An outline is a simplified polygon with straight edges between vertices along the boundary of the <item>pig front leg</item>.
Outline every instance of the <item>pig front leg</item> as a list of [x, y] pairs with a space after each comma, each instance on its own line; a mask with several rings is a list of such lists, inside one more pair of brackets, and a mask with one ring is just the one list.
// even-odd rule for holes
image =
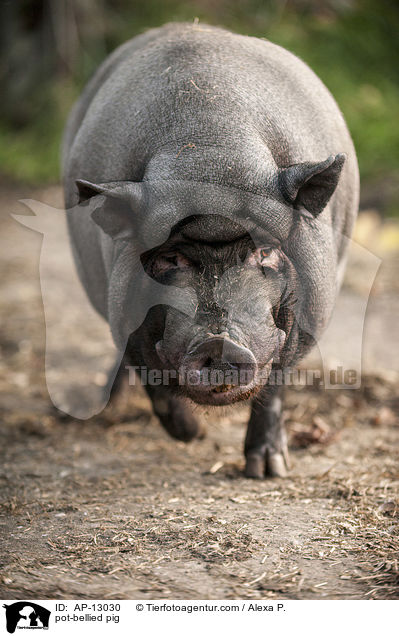
[[182, 441], [188, 442], [195, 438], [199, 438], [204, 436], [204, 429], [199, 419], [193, 415], [192, 411], [188, 403], [184, 399], [172, 394], [169, 388], [158, 386], [144, 386], [152, 402], [154, 412], [158, 417], [162, 425], [171, 436]]
[[265, 387], [256, 398], [253, 403], [245, 441], [245, 455], [246, 459], [245, 476], [252, 478], [262, 478], [266, 476], [275, 477], [285, 477], [289, 468], [289, 461], [286, 435], [282, 420], [282, 390], [269, 387]]
[[[190, 407], [184, 399], [172, 394], [170, 387], [144, 385], [144, 387], [152, 403], [154, 413], [159, 419], [162, 425], [171, 436], [179, 440], [187, 442], [197, 437], [203, 437], [205, 433], [204, 428], [199, 420], [193, 414]], [[127, 377], [126, 366], [134, 366], [141, 367], [138, 363], [134, 365], [130, 356], [126, 354], [121, 361], [118, 359], [110, 371], [107, 383], [104, 388], [104, 394], [111, 401], [116, 398], [122, 387], [124, 381]]]

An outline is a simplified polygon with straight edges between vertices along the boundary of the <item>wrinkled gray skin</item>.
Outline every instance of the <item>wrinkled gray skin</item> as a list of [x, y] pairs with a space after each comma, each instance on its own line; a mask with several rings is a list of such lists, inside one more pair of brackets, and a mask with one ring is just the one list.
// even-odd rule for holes
[[[306, 65], [290, 53], [269, 42], [202, 25], [172, 24], [142, 34], [115, 51], [96, 72], [73, 110], [66, 129], [63, 158], [66, 208], [74, 208], [68, 213], [70, 233], [79, 274], [93, 304], [109, 323], [116, 344], [125, 354], [123, 364], [189, 371], [198, 381], [198, 385], [146, 387], [155, 410], [165, 428], [176, 438], [188, 440], [201, 433], [186, 396], [201, 404], [228, 404], [255, 396], [245, 444], [246, 476], [285, 475], [289, 459], [282, 425], [280, 390], [261, 382], [273, 368], [284, 368], [297, 362], [318, 338], [330, 318], [342, 275], [346, 245], [358, 208], [358, 169], [353, 145], [340, 111], [326, 88]], [[206, 385], [203, 380], [206, 370], [247, 372], [246, 381]]]

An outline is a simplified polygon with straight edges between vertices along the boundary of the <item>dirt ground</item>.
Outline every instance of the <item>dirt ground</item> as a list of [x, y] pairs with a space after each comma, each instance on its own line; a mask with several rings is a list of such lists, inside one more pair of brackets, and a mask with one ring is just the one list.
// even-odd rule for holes
[[[40, 238], [8, 217], [10, 212], [27, 213], [16, 201], [27, 196], [61, 206], [59, 188], [35, 192], [4, 188], [0, 196], [1, 342], [0, 386], [1, 392], [1, 508], [0, 599], [40, 598], [295, 599], [399, 599], [399, 400], [395, 370], [398, 339], [395, 319], [398, 269], [397, 226], [387, 232], [371, 214], [362, 225], [387, 248], [369, 306], [367, 339], [370, 355], [360, 390], [294, 386], [287, 389], [285, 415], [289, 434], [292, 469], [287, 479], [256, 481], [244, 479], [242, 450], [248, 407], [203, 411], [208, 430], [206, 438], [187, 445], [168, 438], [150, 411], [149, 403], [141, 387], [127, 387], [118, 402], [85, 422], [58, 412], [49, 400], [44, 371], [45, 327], [39, 280]], [[350, 263], [342, 308], [353, 307], [361, 290], [363, 270]], [[91, 335], [69, 329], [59, 345], [64, 351], [87, 346]], [[68, 326], [74, 323], [69, 302], [57, 310]], [[54, 251], [62, 266], [65, 245], [59, 243]]]

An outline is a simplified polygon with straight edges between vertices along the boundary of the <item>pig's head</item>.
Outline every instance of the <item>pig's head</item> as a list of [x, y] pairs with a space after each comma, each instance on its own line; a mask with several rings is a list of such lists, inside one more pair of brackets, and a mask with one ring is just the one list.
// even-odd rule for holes
[[163, 368], [178, 370], [184, 389], [192, 399], [200, 403], [225, 404], [247, 397], [266, 381], [273, 363], [279, 363], [286, 336], [285, 311], [289, 281], [293, 286], [292, 269], [277, 240], [272, 235], [264, 236], [262, 245], [258, 247], [244, 227], [223, 217], [205, 215], [184, 220], [163, 244], [141, 255], [144, 269], [151, 278], [163, 285], [191, 289], [195, 300], [194, 311], [189, 314], [173, 306], [163, 306], [162, 332], [154, 345]]
[[320, 223], [318, 217], [335, 188], [344, 158], [339, 156], [318, 164], [303, 164], [282, 170], [269, 186], [267, 194], [260, 195], [233, 187], [192, 182], [153, 182], [105, 184], [98, 186], [81, 181], [79, 187], [82, 200], [105, 194], [92, 212], [91, 217], [112, 239], [108, 286], [108, 318], [115, 341], [121, 349], [133, 338], [147, 367], [172, 371], [180, 374], [180, 389], [199, 404], [226, 404], [247, 398], [266, 383], [273, 366], [290, 364], [301, 346], [315, 337], [329, 318], [335, 294], [336, 259], [331, 223]]

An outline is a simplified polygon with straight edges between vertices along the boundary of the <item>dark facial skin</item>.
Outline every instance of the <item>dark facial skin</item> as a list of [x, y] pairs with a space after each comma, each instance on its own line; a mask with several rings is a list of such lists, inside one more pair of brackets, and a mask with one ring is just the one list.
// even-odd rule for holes
[[[222, 232], [205, 233], [205, 239], [198, 235], [194, 223], [172, 234], [166, 243], [142, 255], [141, 260], [148, 275], [161, 284], [191, 288], [195, 292], [197, 304], [193, 318], [172, 307], [154, 308], [147, 317], [145, 329], [140, 330], [144, 361], [149, 367], [161, 369], [174, 369], [180, 373], [190, 373], [198, 382], [185, 384], [182, 388], [186, 395], [198, 403], [219, 405], [232, 403], [253, 396], [266, 383], [273, 364], [278, 366], [288, 330], [286, 302], [289, 297], [292, 268], [279, 243], [271, 235], [263, 235], [261, 245], [258, 238], [255, 242], [244, 229], [237, 226], [226, 240], [220, 238]], [[213, 383], [209, 373], [213, 370], [222, 371], [229, 380]], [[211, 221], [217, 231], [217, 220], [214, 216]]]
[[[174, 372], [177, 379], [155, 384], [145, 381], [144, 386], [152, 403], [154, 412], [169, 435], [186, 442], [203, 435], [202, 424], [187, 397], [198, 404], [225, 405], [254, 397], [245, 443], [246, 468], [245, 475], [259, 479], [265, 475], [284, 476], [289, 465], [286, 438], [281, 417], [281, 387], [269, 382], [272, 368], [286, 368], [294, 360], [300, 333], [294, 317], [298, 293], [298, 281], [295, 267], [287, 255], [285, 245], [264, 231], [259, 235], [219, 216], [190, 217], [182, 226], [176, 227], [164, 244], [141, 254], [144, 287], [151, 278], [159, 284], [157, 302], [152, 302], [140, 328], [131, 334], [114, 386], [117, 392], [127, 365]], [[167, 301], [177, 290], [187, 294], [191, 301], [183, 307]], [[117, 271], [116, 283], [128, 266], [125, 258]], [[223, 372], [222, 382], [207, 375], [207, 371]], [[198, 381], [181, 383], [180, 378], [190, 374]], [[113, 333], [125, 329], [121, 320], [114, 328]], [[230, 379], [228, 373], [238, 370], [240, 375]], [[130, 307], [127, 301], [122, 307]]]

